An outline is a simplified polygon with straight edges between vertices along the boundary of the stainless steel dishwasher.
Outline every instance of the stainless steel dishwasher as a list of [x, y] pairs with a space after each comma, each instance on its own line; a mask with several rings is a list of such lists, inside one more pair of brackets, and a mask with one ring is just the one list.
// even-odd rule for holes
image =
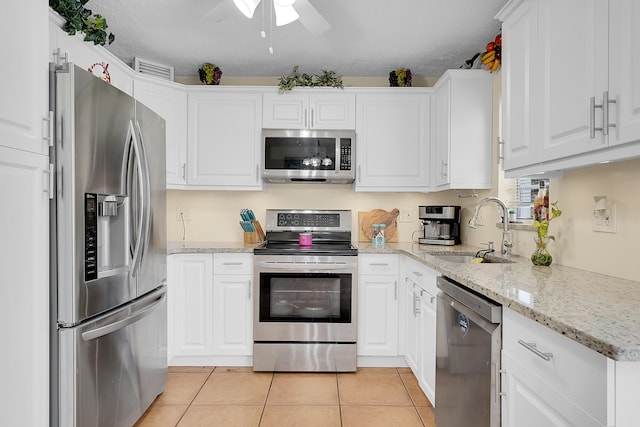
[[439, 289], [437, 309], [435, 413], [436, 425], [447, 427], [499, 427], [501, 422], [500, 409], [500, 354], [502, 342], [501, 322], [502, 318], [502, 306], [479, 295], [446, 277], [438, 277], [437, 284]]

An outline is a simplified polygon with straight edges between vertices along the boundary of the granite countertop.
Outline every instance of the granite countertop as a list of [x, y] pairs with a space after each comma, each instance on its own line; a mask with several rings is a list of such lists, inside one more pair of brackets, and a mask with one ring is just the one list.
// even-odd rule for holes
[[[640, 282], [628, 280], [554, 264], [550, 267], [533, 266], [528, 258], [513, 257], [510, 263], [464, 264], [443, 261], [433, 256], [441, 254], [475, 254], [480, 248], [468, 245], [442, 246], [411, 243], [388, 243], [381, 250], [368, 243], [355, 243], [361, 254], [403, 253], [469, 288], [562, 334], [614, 360], [623, 361], [640, 361]], [[229, 252], [252, 252], [256, 244], [230, 243], [173, 243], [168, 245], [168, 253]]]

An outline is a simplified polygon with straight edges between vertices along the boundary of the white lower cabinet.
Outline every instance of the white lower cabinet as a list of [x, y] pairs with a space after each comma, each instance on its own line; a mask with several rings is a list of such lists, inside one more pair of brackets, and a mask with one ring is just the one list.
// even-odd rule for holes
[[213, 353], [217, 356], [251, 356], [253, 352], [253, 295], [252, 254], [214, 253], [213, 300], [214, 325], [213, 330]]
[[435, 352], [436, 338], [436, 297], [437, 293], [436, 279], [440, 273], [404, 256], [402, 260], [400, 277], [405, 289], [405, 300], [404, 313], [400, 313], [405, 319], [405, 359], [418, 381], [421, 388], [431, 403], [435, 405], [435, 364], [436, 356]]
[[169, 269], [171, 273], [169, 280], [169, 300], [170, 298], [168, 321], [170, 325], [168, 330], [173, 332], [173, 337], [169, 336], [169, 360], [170, 364], [174, 356], [207, 356], [213, 354], [213, 254], [178, 254], [169, 256]]
[[358, 303], [357, 352], [358, 356], [398, 356], [398, 308], [399, 304], [398, 283], [398, 255], [363, 254], [358, 256]]
[[253, 339], [252, 334], [252, 254], [215, 253], [172, 254], [168, 258], [169, 296], [168, 312], [169, 352], [169, 364], [176, 365], [250, 365]]
[[502, 402], [502, 427], [572, 426], [579, 427], [614, 426], [614, 409], [615, 365], [614, 361], [551, 330], [507, 308], [503, 308], [502, 390], [504, 394]]

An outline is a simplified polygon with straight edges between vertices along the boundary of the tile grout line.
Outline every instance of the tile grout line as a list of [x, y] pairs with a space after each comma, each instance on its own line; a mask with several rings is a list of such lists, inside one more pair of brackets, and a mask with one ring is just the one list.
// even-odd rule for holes
[[414, 400], [411, 394], [408, 389], [407, 385], [403, 377], [400, 373], [397, 367], [396, 370], [399, 376], [404, 389], [408, 395], [413, 407], [416, 414], [417, 415], [420, 422], [423, 427], [427, 427], [426, 426], [418, 410]]
[[269, 386], [262, 409], [259, 421], [257, 427], [260, 427], [262, 423], [265, 410], [266, 410], [267, 403], [273, 384], [275, 377], [275, 372], [272, 372], [271, 380]]
[[211, 371], [194, 396], [188, 404], [185, 410], [177, 421], [175, 425], [177, 427], [184, 417], [197, 397], [206, 383], [212, 375], [216, 368], [216, 366], [212, 367]]

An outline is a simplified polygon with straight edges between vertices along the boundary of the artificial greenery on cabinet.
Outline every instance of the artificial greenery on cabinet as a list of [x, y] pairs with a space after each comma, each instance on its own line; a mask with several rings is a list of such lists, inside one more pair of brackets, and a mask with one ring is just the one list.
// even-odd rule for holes
[[85, 34], [84, 40], [88, 42], [92, 42], [97, 45], [104, 45], [107, 41], [110, 45], [115, 39], [115, 35], [106, 32], [108, 25], [105, 18], [99, 14], [94, 15], [90, 9], [85, 8], [85, 4], [90, 0], [49, 0], [49, 6], [67, 20], [62, 29], [70, 35], [75, 35], [77, 31]]

